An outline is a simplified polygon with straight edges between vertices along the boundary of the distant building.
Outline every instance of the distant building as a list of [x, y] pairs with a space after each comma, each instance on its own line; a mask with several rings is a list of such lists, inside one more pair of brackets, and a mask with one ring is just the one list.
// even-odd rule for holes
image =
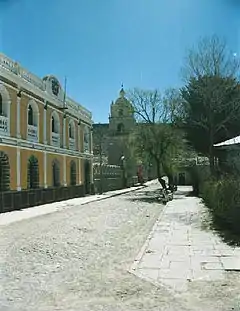
[[108, 158], [108, 164], [113, 165], [125, 166], [126, 171], [129, 180], [132, 177], [137, 175], [137, 165], [135, 159], [131, 153], [131, 149], [129, 145], [129, 138], [135, 127], [136, 123], [134, 116], [133, 108], [129, 100], [125, 96], [125, 92], [123, 86], [119, 92], [119, 96], [115, 102], [112, 102], [110, 108], [109, 123], [105, 124], [93, 124], [93, 133], [94, 155], [96, 160], [99, 155], [99, 146], [101, 145], [102, 156]]
[[[110, 108], [109, 123], [100, 124], [93, 124], [93, 130], [94, 158], [95, 162], [99, 162], [99, 156], [101, 152], [102, 162], [112, 165], [117, 165], [121, 166], [124, 164], [128, 175], [128, 179], [139, 174], [144, 177], [145, 181], [147, 179], [157, 178], [156, 164], [154, 162], [150, 163], [138, 163], [136, 159], [131, 153], [132, 149], [129, 143], [129, 138], [133, 131], [138, 126], [134, 116], [133, 108], [129, 100], [126, 98], [124, 89], [122, 87], [119, 93], [119, 97], [115, 101], [112, 102]], [[185, 159], [178, 160], [175, 168], [174, 177], [174, 181], [178, 184], [184, 185], [187, 184], [191, 184], [191, 177], [189, 172], [189, 168], [193, 161], [197, 165], [203, 165], [200, 163], [196, 162], [196, 156], [194, 153], [191, 157], [190, 162]], [[124, 158], [125, 163], [122, 162]]]

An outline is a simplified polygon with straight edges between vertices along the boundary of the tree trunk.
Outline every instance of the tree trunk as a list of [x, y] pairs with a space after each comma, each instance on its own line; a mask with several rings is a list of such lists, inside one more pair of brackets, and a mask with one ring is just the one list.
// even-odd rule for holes
[[157, 172], [158, 180], [163, 189], [164, 189], [166, 190], [167, 186], [166, 188], [166, 183], [164, 179], [162, 179], [161, 174], [161, 164], [159, 160], [157, 158], [156, 160]]
[[168, 179], [169, 187], [173, 187], [174, 183], [174, 179], [172, 174], [169, 174], [167, 175]]
[[[209, 155], [210, 170], [211, 174], [212, 175], [214, 176], [215, 175], [215, 171], [214, 154], [214, 132], [213, 125], [210, 129], [210, 134], [209, 132], [210, 138]], [[214, 121], [211, 121], [211, 125], [213, 122]]]
[[214, 155], [214, 149], [212, 139], [210, 139], [209, 155], [210, 171], [213, 176], [215, 175], [215, 170]]

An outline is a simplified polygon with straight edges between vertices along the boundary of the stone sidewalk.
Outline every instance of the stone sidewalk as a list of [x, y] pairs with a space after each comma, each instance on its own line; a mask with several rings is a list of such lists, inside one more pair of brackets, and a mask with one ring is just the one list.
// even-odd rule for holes
[[240, 271], [240, 248], [234, 248], [227, 245], [220, 240], [220, 238], [211, 231], [201, 229], [201, 219], [206, 209], [198, 198], [190, 197], [185, 196], [190, 189], [186, 187], [182, 187], [173, 200], [166, 205], [161, 215], [155, 224], [146, 242], [134, 262], [129, 271], [137, 276], [153, 283], [158, 286], [161, 285], [165, 286], [172, 290], [179, 292], [186, 291], [192, 282], [199, 281], [213, 281], [224, 280], [227, 271]]

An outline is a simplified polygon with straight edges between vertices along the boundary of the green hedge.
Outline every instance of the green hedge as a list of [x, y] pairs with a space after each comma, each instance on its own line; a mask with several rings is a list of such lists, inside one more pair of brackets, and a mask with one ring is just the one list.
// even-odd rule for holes
[[223, 229], [230, 230], [233, 234], [237, 234], [240, 238], [240, 178], [237, 179], [233, 177], [223, 177], [221, 180], [209, 180], [203, 184], [202, 195], [203, 200], [206, 205], [209, 209], [212, 215], [214, 223], [219, 227]]
[[197, 196], [200, 196], [203, 190], [202, 188], [205, 182], [205, 181], [209, 180], [210, 176], [210, 171], [209, 166], [204, 166], [206, 165], [199, 166], [195, 165], [191, 167], [189, 167], [189, 172], [191, 177], [193, 189], [193, 194]]

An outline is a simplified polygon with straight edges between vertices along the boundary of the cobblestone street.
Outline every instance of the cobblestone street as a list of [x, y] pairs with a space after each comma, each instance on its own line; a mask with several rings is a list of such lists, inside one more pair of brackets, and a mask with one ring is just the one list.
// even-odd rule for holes
[[75, 198], [74, 204], [66, 209], [0, 226], [0, 286], [0, 311], [39, 311], [66, 310], [70, 311], [119, 310], [131, 311], [140, 310], [168, 311], [207, 310], [240, 310], [237, 305], [240, 288], [239, 274], [230, 271], [224, 279], [211, 282], [205, 280], [197, 282], [193, 282], [186, 292], [179, 294], [172, 291], [163, 284], [155, 285], [151, 282], [129, 272], [129, 270], [157, 220], [163, 213], [164, 207], [156, 200], [154, 192], [159, 185], [155, 184], [143, 189], [107, 199], [77, 206]]

